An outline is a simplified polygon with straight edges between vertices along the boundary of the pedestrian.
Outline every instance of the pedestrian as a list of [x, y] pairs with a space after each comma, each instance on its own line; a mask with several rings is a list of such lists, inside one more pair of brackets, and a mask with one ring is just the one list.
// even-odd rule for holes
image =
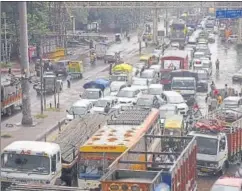
[[208, 106], [208, 111], [209, 113], [212, 109], [212, 99], [211, 98], [207, 93], [206, 102]]
[[219, 94], [217, 98], [217, 99], [218, 108], [222, 108], [221, 107], [223, 100], [222, 96]]
[[219, 70], [219, 67], [220, 63], [218, 59], [217, 59], [215, 63], [216, 65], [216, 70]]
[[72, 75], [68, 74], [67, 79], [67, 87], [70, 88], [71, 86], [71, 76]]
[[228, 87], [226, 83], [225, 86], [225, 92], [224, 97], [225, 99], [228, 95]]

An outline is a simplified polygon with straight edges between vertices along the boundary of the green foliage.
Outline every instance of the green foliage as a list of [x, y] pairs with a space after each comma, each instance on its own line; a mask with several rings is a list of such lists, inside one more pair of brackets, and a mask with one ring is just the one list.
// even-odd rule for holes
[[84, 8], [79, 8], [81, 9], [75, 9], [71, 10], [72, 13], [75, 18], [77, 23], [87, 24], [88, 18], [87, 20], [89, 13], [88, 15], [88, 10]]

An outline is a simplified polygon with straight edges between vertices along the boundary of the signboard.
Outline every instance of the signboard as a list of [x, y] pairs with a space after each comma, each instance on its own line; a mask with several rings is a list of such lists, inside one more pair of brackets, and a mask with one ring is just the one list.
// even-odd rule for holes
[[180, 61], [176, 60], [164, 60], [164, 69], [172, 69], [177, 68], [175, 69], [180, 69]]
[[121, 146], [123, 145], [117, 146], [111, 146], [107, 145], [103, 146], [98, 146], [98, 145], [96, 146], [86, 145], [81, 147], [80, 148], [80, 152], [84, 152], [99, 153], [105, 152], [106, 153], [122, 153], [128, 148], [125, 146]]
[[240, 9], [236, 9], [238, 10], [217, 10], [216, 13], [216, 18], [220, 19], [229, 18], [242, 18], [242, 10]]

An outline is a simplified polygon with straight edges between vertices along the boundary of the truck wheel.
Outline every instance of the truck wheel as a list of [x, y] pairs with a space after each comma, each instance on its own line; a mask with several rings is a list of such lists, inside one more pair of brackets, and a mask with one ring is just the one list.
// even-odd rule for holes
[[226, 165], [227, 161], [225, 161], [222, 167], [222, 168], [219, 173], [219, 176], [223, 176], [226, 172], [227, 170]]

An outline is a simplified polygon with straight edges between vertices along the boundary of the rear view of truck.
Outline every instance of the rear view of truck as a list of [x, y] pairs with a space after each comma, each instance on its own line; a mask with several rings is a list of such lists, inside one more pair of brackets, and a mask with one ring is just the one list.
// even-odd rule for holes
[[[118, 188], [123, 186], [130, 187], [135, 186], [139, 188], [135, 190], [154, 191], [163, 188], [164, 190], [179, 191], [193, 191], [197, 190], [196, 175], [196, 142], [195, 138], [187, 137], [162, 136], [150, 135], [145, 135], [135, 146], [128, 150], [109, 166], [108, 171], [103, 177], [101, 181], [103, 191], [109, 191], [114, 184]], [[147, 145], [152, 144], [152, 149], [146, 150], [140, 149], [140, 142], [143, 142]], [[154, 172], [159, 172], [158, 174], [154, 174]]]
[[107, 44], [105, 43], [99, 43], [95, 45], [95, 49], [97, 58], [99, 59], [103, 59], [106, 54], [107, 50]]

